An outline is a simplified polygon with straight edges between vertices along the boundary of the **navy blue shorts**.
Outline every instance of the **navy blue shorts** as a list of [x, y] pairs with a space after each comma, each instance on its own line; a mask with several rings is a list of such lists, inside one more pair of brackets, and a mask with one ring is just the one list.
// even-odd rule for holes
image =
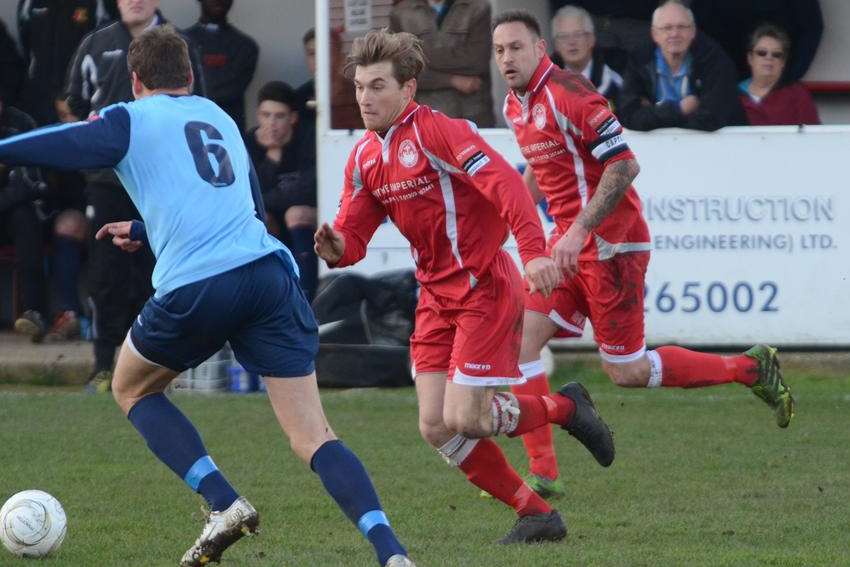
[[131, 347], [142, 357], [150, 362], [178, 372], [197, 366], [219, 350], [228, 340], [239, 363], [249, 372], [271, 377], [295, 377], [307, 375], [314, 371], [314, 361], [318, 348], [318, 327], [311, 308], [302, 291], [288, 255], [281, 251], [218, 275], [183, 286], [161, 297], [150, 297], [130, 330]]

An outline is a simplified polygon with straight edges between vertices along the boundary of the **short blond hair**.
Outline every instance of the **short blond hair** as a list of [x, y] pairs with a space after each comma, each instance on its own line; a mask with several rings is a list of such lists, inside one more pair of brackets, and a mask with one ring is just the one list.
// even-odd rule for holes
[[387, 61], [391, 62], [393, 67], [393, 75], [400, 84], [417, 77], [425, 67], [426, 60], [421, 41], [417, 36], [407, 32], [391, 32], [386, 29], [369, 31], [365, 36], [359, 37], [354, 40], [351, 51], [346, 60], [343, 71], [347, 77], [352, 78], [357, 66], [366, 66]]

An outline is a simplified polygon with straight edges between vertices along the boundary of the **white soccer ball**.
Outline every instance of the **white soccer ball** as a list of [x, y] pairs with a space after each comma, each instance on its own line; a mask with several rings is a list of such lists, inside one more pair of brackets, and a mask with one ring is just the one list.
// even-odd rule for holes
[[9, 498], [0, 509], [0, 541], [15, 556], [37, 558], [44, 557], [56, 551], [62, 543], [66, 534], [67, 522], [64, 510], [59, 501], [48, 493], [38, 490], [27, 490], [18, 493]]

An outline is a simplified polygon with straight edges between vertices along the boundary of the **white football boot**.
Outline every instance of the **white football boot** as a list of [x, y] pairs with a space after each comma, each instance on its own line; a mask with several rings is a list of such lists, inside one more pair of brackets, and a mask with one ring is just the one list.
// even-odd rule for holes
[[406, 556], [397, 554], [390, 557], [386, 563], [384, 567], [416, 567], [414, 563]]
[[184, 555], [179, 567], [200, 567], [212, 562], [219, 562], [222, 554], [227, 548], [244, 536], [258, 533], [259, 516], [256, 510], [244, 497], [240, 497], [226, 510], [219, 512], [210, 512], [205, 525], [201, 534], [194, 544]]

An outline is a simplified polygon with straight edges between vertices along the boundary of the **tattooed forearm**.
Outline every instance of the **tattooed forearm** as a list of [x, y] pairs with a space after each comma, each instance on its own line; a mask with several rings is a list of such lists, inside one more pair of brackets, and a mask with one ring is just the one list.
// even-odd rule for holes
[[616, 206], [640, 170], [636, 160], [630, 159], [613, 162], [605, 168], [594, 195], [579, 215], [576, 222], [589, 232], [598, 226]]

